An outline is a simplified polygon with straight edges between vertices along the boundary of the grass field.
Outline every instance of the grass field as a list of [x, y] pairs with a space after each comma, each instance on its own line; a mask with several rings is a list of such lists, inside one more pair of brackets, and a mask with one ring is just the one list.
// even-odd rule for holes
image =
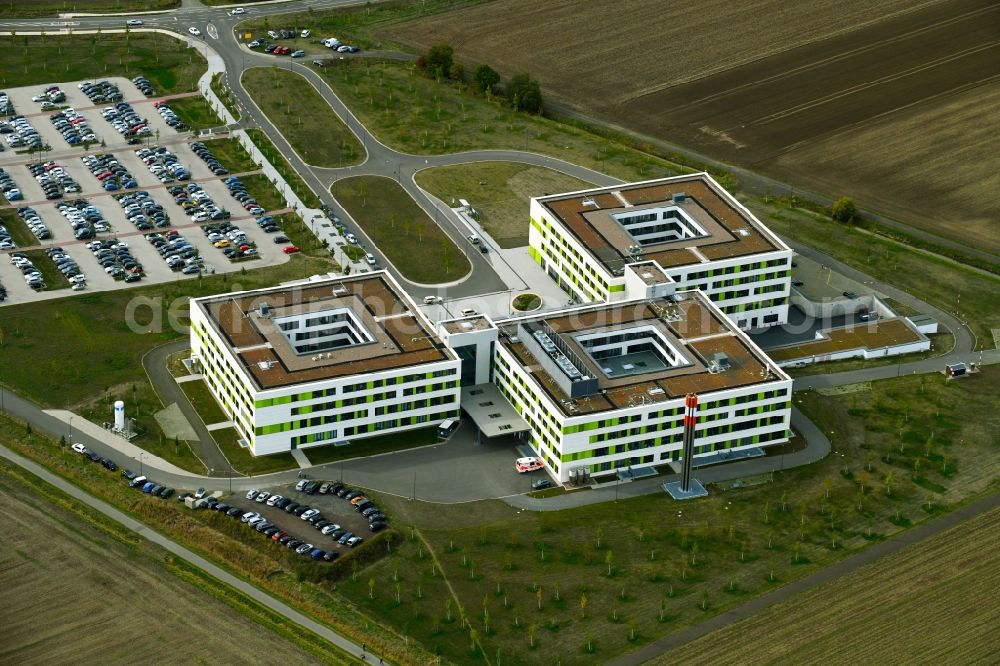
[[178, 385], [201, 417], [205, 425], [211, 425], [229, 420], [203, 380], [196, 380], [178, 383]]
[[[402, 533], [410, 537], [398, 552], [341, 584], [341, 590], [369, 612], [458, 664], [499, 653], [503, 664], [599, 664], [652, 640], [736, 606], [761, 593], [813, 571], [992, 487], [1000, 457], [993, 434], [1000, 429], [993, 388], [1000, 379], [1000, 367], [991, 367], [980, 376], [946, 385], [942, 376], [909, 377], [873, 383], [870, 393], [837, 396], [797, 395], [802, 409], [831, 435], [837, 454], [809, 467], [776, 473], [774, 482], [732, 491], [713, 486], [709, 498], [680, 506], [661, 494], [559, 512], [520, 512], [499, 502], [477, 502], [449, 507], [386, 497]], [[901, 422], [905, 446], [885, 452], [882, 444], [894, 441]]]
[[63, 13], [84, 13], [88, 12], [99, 13], [120, 13], [174, 9], [180, 6], [180, 0], [5, 0], [0, 6], [6, 16], [14, 18], [41, 17], [56, 16]]
[[953, 262], [918, 252], [901, 244], [832, 221], [801, 209], [789, 207], [787, 200], [770, 200], [766, 203], [759, 198], [750, 198], [745, 202], [773, 231], [825, 253], [875, 278], [907, 291], [949, 312], [956, 312], [973, 329], [981, 344], [992, 347], [991, 328], [1000, 328], [1000, 278], [960, 266]]
[[20, 248], [29, 247], [39, 243], [38, 239], [34, 236], [23, 221], [17, 214], [15, 209], [0, 209], [0, 223], [6, 228], [15, 244]]
[[480, 214], [479, 223], [502, 248], [509, 248], [528, 245], [527, 213], [531, 196], [583, 189], [593, 185], [554, 170], [522, 164], [489, 162], [440, 167], [420, 171], [416, 176], [416, 184], [450, 205], [457, 205], [457, 199], [466, 199]]
[[19, 35], [6, 39], [6, 47], [0, 51], [0, 83], [5, 87], [36, 85], [48, 81], [67, 81], [102, 78], [118, 75], [132, 77], [140, 73], [148, 78], [159, 95], [197, 90], [197, 81], [206, 68], [204, 58], [193, 49], [188, 49], [184, 41], [156, 33], [109, 33], [82, 35]]
[[242, 177], [240, 179], [246, 187], [248, 193], [255, 198], [261, 207], [270, 212], [287, 208], [287, 202], [280, 194], [273, 183], [264, 174], [260, 173]]
[[314, 465], [339, 461], [362, 456], [368, 456], [405, 450], [416, 447], [434, 444], [438, 443], [436, 427], [431, 427], [357, 440], [350, 445], [342, 446], [327, 446], [302, 449], [310, 461]]
[[246, 475], [253, 475], [264, 474], [298, 468], [297, 463], [290, 453], [255, 457], [246, 449], [240, 446], [238, 441], [239, 437], [234, 427], [212, 431], [212, 436], [218, 444], [220, 449], [235, 470]]
[[214, 128], [223, 125], [222, 121], [206, 100], [201, 96], [190, 97], [174, 99], [169, 101], [169, 106], [191, 130]]
[[319, 208], [322, 203], [313, 191], [307, 186], [298, 172], [292, 169], [286, 158], [281, 154], [263, 131], [258, 129], [248, 129], [247, 132], [254, 144], [281, 175], [301, 201], [309, 208]]
[[541, 117], [516, 113], [497, 100], [488, 100], [460, 84], [436, 82], [417, 73], [413, 66], [394, 63], [373, 63], [355, 59], [337, 62], [321, 72], [333, 89], [379, 140], [398, 150], [419, 154], [449, 153], [477, 149], [520, 149], [560, 158], [626, 180], [640, 180], [686, 173], [690, 170], [577, 128]]
[[259, 169], [236, 138], [226, 138], [224, 139], [214, 139], [202, 142], [212, 151], [222, 164], [233, 173], [253, 171]]
[[994, 630], [1000, 619], [1000, 609], [993, 592], [1000, 583], [1000, 557], [994, 545], [1000, 538], [1000, 510], [994, 509], [936, 536], [881, 559], [849, 575], [696, 640], [649, 663], [658, 664], [714, 664], [736, 661], [742, 664], [857, 664], [859, 660], [868, 663], [993, 663], [1000, 648], [1000, 635]]
[[[240, 663], [254, 660], [263, 652], [278, 650], [292, 663], [320, 663], [320, 659], [306, 653], [262, 625], [246, 632], [248, 618], [172, 572], [172, 560], [165, 552], [112, 523], [106, 523], [75, 502], [5, 460], [0, 463], [0, 506], [12, 531], [0, 546], [0, 575], [5, 601], [11, 612], [0, 656], [5, 663], [122, 663], [132, 661], [138, 654], [170, 654], [172, 659], [185, 662]], [[39, 603], [39, 599], [58, 599], [58, 603]]]
[[[112, 391], [115, 387], [147, 381], [140, 362], [142, 355], [151, 348], [187, 334], [187, 300], [189, 296], [202, 296], [240, 288], [253, 289], [329, 271], [332, 265], [329, 260], [299, 256], [282, 265], [232, 275], [223, 274], [123, 291], [98, 292], [48, 301], [10, 305], [0, 309], [0, 329], [3, 341], [0, 347], [0, 365], [4, 368], [3, 381], [6, 386], [45, 406], [63, 407], [91, 401]], [[73, 338], [76, 354], [65, 354], [67, 337]], [[177, 320], [182, 325], [174, 329], [170, 320]]]
[[213, 75], [210, 86], [212, 90], [231, 114], [239, 122], [241, 115], [236, 105], [235, 98], [230, 89], [224, 86], [222, 81], [223, 73], [220, 72]]
[[242, 74], [242, 84], [268, 118], [280, 131], [297, 153], [306, 163], [317, 166], [340, 167], [359, 163], [364, 157], [361, 145], [310, 83], [299, 75], [282, 68], [272, 67], [248, 69]]
[[68, 288], [70, 285], [68, 280], [58, 269], [55, 264], [43, 249], [26, 250], [23, 253], [35, 266], [42, 275], [45, 283], [45, 291], [49, 291]]
[[[450, 43], [468, 67], [486, 61], [508, 76], [524, 70], [539, 78], [544, 94], [586, 114], [835, 196], [853, 194], [858, 202], [935, 232], [998, 252], [1000, 239], [991, 225], [1000, 211], [994, 196], [999, 180], [990, 158], [1000, 147], [1000, 139], [983, 117], [997, 104], [996, 62], [1000, 52], [995, 29], [1000, 7], [989, 0], [951, 0], [917, 3], [896, 0], [872, 6], [863, 1], [797, 3], [793, 8], [777, 0], [742, 3], [714, 2], [666, 7], [653, 0], [631, 2], [628, 21], [620, 20], [618, 5], [591, 3], [584, 12], [571, 0], [540, 4], [517, 0], [478, 6], [385, 27], [379, 34], [423, 50], [435, 43]], [[696, 49], [672, 48], [666, 58], [660, 45], [693, 41], [711, 46]], [[582, 48], [580, 37], [597, 25], [602, 26], [601, 37]], [[937, 49], [921, 48], [929, 41], [943, 45]]]
[[414, 282], [428, 284], [453, 281], [467, 274], [471, 269], [469, 261], [440, 228], [395, 181], [384, 177], [364, 176], [337, 180], [332, 189], [333, 195], [404, 277]]

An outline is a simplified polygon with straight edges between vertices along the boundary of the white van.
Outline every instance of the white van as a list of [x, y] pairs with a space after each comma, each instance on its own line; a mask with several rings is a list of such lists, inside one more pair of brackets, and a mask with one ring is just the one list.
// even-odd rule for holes
[[336, 48], [340, 46], [341, 42], [335, 36], [330, 38], [324, 39], [321, 43], [328, 48]]
[[440, 424], [438, 428], [438, 439], [445, 439], [457, 429], [459, 425], [459, 420], [447, 419]]
[[478, 314], [477, 310], [473, 308], [464, 308], [460, 311], [460, 315], [464, 317], [468, 317], [473, 316]]

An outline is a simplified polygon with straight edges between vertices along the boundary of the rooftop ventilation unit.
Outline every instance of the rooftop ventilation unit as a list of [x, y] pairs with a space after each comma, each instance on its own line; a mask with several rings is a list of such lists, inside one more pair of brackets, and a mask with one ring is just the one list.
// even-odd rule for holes
[[673, 194], [672, 199], [673, 203], [678, 205], [685, 203], [686, 199], [686, 194], [682, 192], [678, 192]]
[[713, 355], [713, 363], [717, 365], [722, 369], [727, 369], [731, 367], [730, 360], [726, 353], [718, 352]]
[[743, 237], [747, 237], [750, 235], [750, 231], [745, 228], [741, 228], [736, 230], [736, 231], [739, 235]]
[[665, 394], [665, 390], [659, 386], [655, 386], [648, 389], [647, 393], [650, 395], [660, 395]]
[[332, 291], [333, 295], [337, 295], [342, 294], [347, 292], [347, 288], [346, 287], [342, 285], [337, 285], [339, 286], [334, 287]]
[[471, 322], [466, 322], [468, 321], [464, 322], [461, 322], [460, 327], [465, 330], [470, 330], [474, 328], [474, 324]]
[[265, 371], [271, 369], [275, 363], [273, 361], [269, 361], [265, 360], [266, 361], [261, 361], [257, 363], [258, 368]]
[[258, 313], [260, 317], [266, 319], [271, 317], [271, 311], [269, 305], [265, 302], [261, 302], [258, 307]]
[[598, 203], [591, 197], [586, 197], [581, 202], [583, 206], [592, 206], [598, 208], [600, 207]]

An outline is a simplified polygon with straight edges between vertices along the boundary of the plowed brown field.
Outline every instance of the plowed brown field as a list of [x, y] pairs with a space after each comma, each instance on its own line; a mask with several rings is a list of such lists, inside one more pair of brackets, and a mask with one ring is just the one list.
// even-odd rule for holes
[[698, 639], [651, 662], [655, 664], [711, 664], [724, 663], [757, 664], [978, 664], [995, 663], [1000, 652], [1000, 604], [996, 604], [995, 591], [1000, 582], [1000, 556], [995, 546], [1000, 538], [1000, 510], [989, 511], [941, 534], [883, 558], [847, 576]]
[[683, 3], [648, 0], [598, 2], [503, 0], [386, 28], [389, 37], [420, 46], [448, 41], [463, 60], [492, 63], [507, 75], [525, 70], [538, 77], [547, 95], [589, 114], [831, 195], [850, 194], [863, 203], [916, 226], [1000, 252], [1000, 178], [995, 157], [1000, 151], [1000, 117], [995, 112], [1000, 91], [1000, 5], [992, 0], [941, 0], [935, 3], [830, 1], [789, 3], [776, 1]]

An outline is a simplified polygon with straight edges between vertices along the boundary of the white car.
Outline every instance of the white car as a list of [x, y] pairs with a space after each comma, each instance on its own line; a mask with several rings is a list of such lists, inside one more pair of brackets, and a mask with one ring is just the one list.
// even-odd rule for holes
[[365, 258], [368, 265], [374, 267], [376, 264], [376, 260], [373, 254], [369, 253], [367, 253]]
[[245, 8], [241, 7], [237, 7], [230, 11], [230, 13], [235, 16], [245, 14], [246, 12]]
[[428, 305], [433, 304], [438, 304], [443, 302], [443, 298], [438, 296], [427, 296], [423, 298], [423, 303]]
[[125, 22], [127, 26], [139, 26], [143, 25], [143, 21], [138, 19], [129, 19]]
[[197, 499], [205, 498], [206, 492], [205, 488], [201, 487], [199, 487], [194, 494], [194, 498]]
[[300, 518], [303, 520], [307, 520], [311, 517], [316, 515], [321, 512], [317, 509], [309, 509], [301, 514]]
[[191, 35], [195, 36], [199, 36], [201, 35], [201, 31], [196, 27], [188, 27], [188, 31]]
[[342, 528], [340, 525], [334, 523], [329, 525], [325, 526], [321, 529], [321, 534], [328, 535]]
[[311, 31], [307, 29], [301, 31], [301, 38], [307, 38], [311, 35]]
[[270, 493], [267, 491], [262, 491], [253, 499], [258, 503], [263, 503], [270, 497]]
[[71, 447], [73, 451], [82, 454], [86, 453], [87, 449], [83, 444], [79, 443], [74, 443]]
[[259, 491], [255, 489], [252, 489], [246, 493], [246, 499], [249, 500], [254, 500], [257, 495]]
[[268, 506], [274, 506], [284, 498], [280, 495], [276, 494], [267, 499], [266, 504]]
[[345, 238], [349, 244], [357, 244], [357, 239], [355, 235], [351, 233], [345, 234]]

